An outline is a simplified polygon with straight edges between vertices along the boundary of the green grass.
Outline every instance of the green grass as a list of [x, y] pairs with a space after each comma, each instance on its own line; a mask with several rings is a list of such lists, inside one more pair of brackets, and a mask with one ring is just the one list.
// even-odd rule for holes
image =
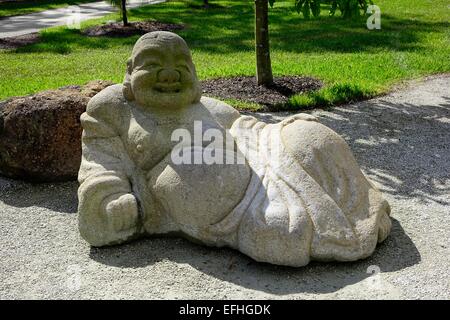
[[26, 1], [0, 3], [0, 18], [9, 16], [20, 15], [28, 14], [42, 11], [64, 7], [71, 5], [74, 5], [91, 2], [95, 2], [97, 0], [24, 0]]
[[[319, 19], [305, 20], [293, 10], [292, 0], [277, 2], [274, 8], [270, 10], [270, 26], [273, 69], [275, 76], [288, 75], [300, 75], [317, 77], [325, 82], [325, 87], [318, 92], [292, 97], [286, 108], [294, 109], [333, 105], [371, 97], [387, 92], [392, 86], [404, 80], [450, 71], [450, 45], [447, 0], [376, 0], [382, 11], [382, 29], [370, 31], [365, 27], [365, 20], [346, 21], [338, 17], [328, 18], [325, 9]], [[42, 90], [72, 84], [82, 84], [90, 80], [101, 79], [121, 82], [125, 71], [125, 62], [137, 37], [124, 39], [110, 38], [86, 38], [76, 31], [58, 27], [42, 32], [43, 42], [14, 51], [0, 51], [0, 99], [33, 93]], [[243, 0], [227, 1], [214, 0], [223, 7], [208, 10], [196, 9], [189, 5], [195, 1], [163, 3], [130, 11], [131, 20], [155, 19], [166, 22], [184, 23], [188, 27], [178, 33], [185, 38], [192, 50], [200, 79], [242, 75], [255, 75], [255, 65], [253, 30], [253, 12], [252, 1]], [[117, 13], [101, 19], [84, 23], [82, 28], [118, 18]], [[256, 109], [254, 105], [231, 101], [238, 108]]]

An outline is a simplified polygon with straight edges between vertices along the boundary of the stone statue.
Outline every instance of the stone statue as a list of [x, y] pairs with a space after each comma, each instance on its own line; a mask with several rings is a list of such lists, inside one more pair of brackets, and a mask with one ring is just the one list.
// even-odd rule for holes
[[[182, 38], [170, 32], [152, 32], [141, 37], [137, 42], [128, 61], [124, 83], [106, 88], [90, 100], [86, 111], [81, 117], [83, 129], [82, 144], [82, 161], [79, 173], [79, 229], [83, 238], [93, 246], [101, 246], [118, 244], [147, 235], [177, 235], [212, 246], [226, 246], [237, 249], [258, 261], [291, 266], [304, 266], [311, 260], [327, 261], [331, 260], [350, 261], [367, 257], [373, 252], [377, 243], [386, 239], [391, 227], [389, 206], [375, 186], [361, 172], [348, 146], [340, 136], [308, 114], [296, 114], [277, 124], [267, 124], [249, 116], [242, 116], [230, 106], [218, 100], [201, 96], [201, 90], [189, 49]], [[213, 162], [195, 161], [196, 157], [204, 155], [205, 151], [230, 156], [233, 161]], [[194, 139], [181, 142], [173, 137], [185, 132], [193, 134]], [[194, 135], [199, 133], [210, 138], [199, 141]], [[215, 149], [211, 149], [211, 131], [215, 136]], [[178, 156], [184, 152], [183, 159], [195, 159], [179, 163]], [[224, 141], [217, 138], [221, 133]]]

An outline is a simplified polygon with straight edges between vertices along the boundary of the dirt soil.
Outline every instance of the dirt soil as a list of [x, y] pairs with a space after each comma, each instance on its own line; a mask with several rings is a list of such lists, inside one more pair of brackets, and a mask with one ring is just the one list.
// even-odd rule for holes
[[257, 84], [255, 77], [245, 76], [240, 77], [222, 78], [207, 80], [202, 82], [203, 91], [205, 95], [223, 99], [235, 99], [247, 102], [256, 103], [266, 107], [269, 110], [283, 104], [287, 103], [289, 99], [292, 95], [320, 89], [323, 85], [321, 81], [310, 77], [290, 76], [279, 77], [274, 79], [274, 84], [270, 86], [261, 86]]
[[40, 40], [40, 37], [38, 33], [33, 33], [29, 34], [20, 36], [4, 38], [0, 38], [0, 49], [15, 49], [28, 45], [36, 43]]
[[184, 25], [178, 24], [167, 23], [156, 21], [144, 21], [140, 22], [132, 22], [129, 26], [125, 26], [120, 22], [113, 23], [96, 26], [87, 29], [82, 32], [85, 35], [95, 37], [107, 36], [110, 37], [126, 37], [136, 35], [142, 35], [149, 32], [158, 31], [172, 31], [184, 29]]

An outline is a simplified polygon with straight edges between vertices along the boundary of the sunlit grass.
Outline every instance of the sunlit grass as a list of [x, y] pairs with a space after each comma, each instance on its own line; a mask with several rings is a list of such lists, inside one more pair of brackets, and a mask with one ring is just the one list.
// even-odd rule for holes
[[[287, 75], [312, 76], [321, 79], [326, 86], [317, 92], [291, 98], [287, 109], [333, 105], [367, 98], [387, 92], [393, 85], [401, 81], [431, 74], [450, 72], [450, 45], [447, 0], [415, 0], [383, 0], [375, 1], [382, 10], [382, 29], [370, 31], [365, 27], [365, 20], [346, 21], [338, 17], [328, 18], [325, 11], [319, 19], [305, 20], [292, 9], [292, 0], [278, 1], [270, 13], [270, 24], [273, 69], [276, 76]], [[0, 51], [0, 99], [33, 93], [42, 90], [72, 84], [82, 84], [90, 80], [101, 79], [121, 82], [125, 71], [125, 62], [137, 37], [123, 38], [91, 38], [83, 36], [79, 32], [60, 27], [49, 29], [42, 33], [42, 42], [15, 51]], [[200, 79], [255, 74], [255, 63], [253, 33], [253, 12], [252, 1], [230, 1], [214, 0], [223, 7], [208, 10], [196, 9], [189, 5], [195, 1], [176, 1], [143, 7], [130, 12], [131, 20], [154, 19], [165, 22], [184, 23], [187, 29], [177, 32], [185, 38], [192, 50]], [[83, 23], [82, 28], [119, 18], [116, 13], [104, 18]], [[252, 110], [256, 106], [234, 101], [230, 102], [238, 107]]]

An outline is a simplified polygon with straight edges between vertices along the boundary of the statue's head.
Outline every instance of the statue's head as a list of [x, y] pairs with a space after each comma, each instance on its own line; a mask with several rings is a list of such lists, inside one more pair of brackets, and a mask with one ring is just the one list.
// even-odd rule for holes
[[201, 96], [201, 90], [189, 49], [185, 41], [179, 36], [170, 32], [158, 31], [145, 34], [136, 43], [127, 64], [127, 70], [124, 82], [124, 96], [130, 101], [134, 101], [143, 108], [176, 109], [182, 108], [199, 101]]

